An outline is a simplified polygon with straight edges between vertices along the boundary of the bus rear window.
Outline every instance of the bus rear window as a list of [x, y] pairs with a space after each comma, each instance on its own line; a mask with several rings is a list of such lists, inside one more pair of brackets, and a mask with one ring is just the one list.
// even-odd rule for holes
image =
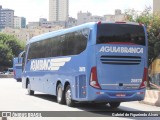
[[123, 44], [127, 43], [130, 44], [145, 45], [145, 35], [143, 26], [138, 25], [122, 24], [99, 24], [97, 28], [97, 44], [118, 43]]

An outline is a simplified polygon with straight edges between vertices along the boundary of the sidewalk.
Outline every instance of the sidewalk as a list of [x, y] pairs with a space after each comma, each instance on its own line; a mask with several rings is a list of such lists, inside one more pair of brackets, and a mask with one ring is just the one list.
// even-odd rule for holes
[[156, 90], [146, 90], [145, 98], [142, 102], [141, 100], [141, 103], [149, 104], [150, 105], [159, 106], [160, 108], [160, 91]]

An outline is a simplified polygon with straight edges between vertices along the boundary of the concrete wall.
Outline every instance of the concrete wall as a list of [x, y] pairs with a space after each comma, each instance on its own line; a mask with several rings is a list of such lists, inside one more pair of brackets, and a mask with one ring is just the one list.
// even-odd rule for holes
[[0, 78], [13, 78], [15, 76], [11, 74], [12, 75], [6, 75], [2, 74], [1, 73]]
[[141, 102], [143, 103], [151, 105], [158, 106], [160, 107], [160, 91], [156, 90], [146, 90], [145, 99]]

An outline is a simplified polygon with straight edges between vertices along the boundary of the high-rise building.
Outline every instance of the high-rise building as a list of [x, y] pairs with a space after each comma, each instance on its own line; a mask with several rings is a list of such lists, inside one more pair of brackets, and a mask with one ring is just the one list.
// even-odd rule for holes
[[0, 6], [0, 30], [6, 27], [10, 27], [13, 28], [14, 26], [14, 10], [8, 9], [3, 9], [1, 5]]
[[25, 28], [26, 26], [26, 18], [22, 17], [14, 16], [14, 28]]
[[69, 0], [49, 0], [49, 21], [67, 21], [69, 16]]
[[160, 0], [153, 0], [153, 11], [155, 12], [159, 12], [160, 14]]

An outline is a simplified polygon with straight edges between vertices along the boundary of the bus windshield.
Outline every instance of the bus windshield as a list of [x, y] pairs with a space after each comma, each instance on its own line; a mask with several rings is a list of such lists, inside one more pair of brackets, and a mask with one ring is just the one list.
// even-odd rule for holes
[[124, 44], [127, 43], [131, 44], [144, 45], [145, 47], [145, 33], [143, 27], [144, 26], [138, 25], [122, 24], [113, 24], [109, 23], [107, 24], [99, 24], [97, 28], [97, 44], [110, 43], [120, 43]]

